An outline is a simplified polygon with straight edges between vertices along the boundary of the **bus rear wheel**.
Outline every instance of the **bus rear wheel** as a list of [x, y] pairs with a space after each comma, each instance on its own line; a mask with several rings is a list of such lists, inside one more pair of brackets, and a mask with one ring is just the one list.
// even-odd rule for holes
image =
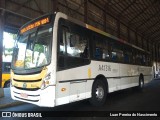
[[139, 84], [138, 89], [141, 90], [144, 88], [144, 81], [143, 77], [140, 77], [139, 82]]
[[134, 90], [138, 91], [142, 91], [144, 87], [144, 81], [143, 76], [141, 76], [140, 75], [139, 80], [138, 84], [139, 82], [138, 86], [134, 87]]
[[105, 104], [107, 95], [107, 88], [105, 84], [102, 80], [96, 80], [93, 85], [92, 88], [92, 95], [90, 101], [91, 104], [95, 106], [101, 106]]

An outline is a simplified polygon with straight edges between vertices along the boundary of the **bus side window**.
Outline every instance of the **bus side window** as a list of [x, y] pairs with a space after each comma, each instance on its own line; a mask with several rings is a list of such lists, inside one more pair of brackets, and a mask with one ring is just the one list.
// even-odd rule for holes
[[98, 36], [94, 36], [94, 58], [96, 59], [98, 59], [103, 60], [101, 59], [105, 60], [109, 60], [110, 58], [109, 48], [108, 41], [102, 37], [101, 37], [97, 35]]
[[150, 56], [152, 55], [148, 55], [148, 65], [151, 66], [151, 57]]
[[98, 59], [102, 59], [103, 50], [102, 43], [102, 38], [101, 38], [96, 35], [95, 37], [94, 35], [94, 44], [95, 42], [94, 47], [94, 58]]
[[111, 43], [111, 60], [113, 61], [117, 61], [117, 53], [115, 49], [116, 47], [115, 48], [115, 43]]
[[146, 58], [145, 54], [142, 54], [142, 65], [146, 65]]
[[62, 36], [60, 36], [60, 40], [59, 51], [60, 55], [64, 55], [65, 53], [65, 44], [66, 34], [69, 33], [67, 28], [66, 27], [62, 27]]
[[105, 38], [105, 40], [103, 40], [103, 46], [102, 55], [102, 59], [109, 60], [110, 60], [110, 51], [108, 42]]
[[84, 58], [88, 58], [89, 57], [89, 53], [88, 40], [87, 38], [83, 37], [82, 39], [83, 43], [82, 41], [83, 45], [82, 43], [80, 50], [81, 49], [80, 57]]
[[134, 49], [131, 49], [132, 54], [131, 59], [131, 63], [134, 64], [136, 63], [136, 54]]
[[124, 62], [124, 54], [122, 48], [122, 46], [115, 43], [112, 43], [112, 60], [115, 61]]
[[67, 55], [73, 57], [77, 57], [88, 58], [88, 50], [87, 39], [86, 39], [83, 37], [77, 34], [73, 33], [68, 33], [67, 35], [66, 33], [67, 49]]
[[113, 51], [112, 52], [112, 60], [115, 61], [117, 60], [117, 53]]
[[150, 55], [148, 53], [146, 56], [146, 65], [149, 66], [150, 66], [150, 60], [151, 62]]
[[60, 29], [61, 31], [60, 30], [59, 44], [59, 50], [58, 65], [58, 69], [60, 70], [65, 68], [65, 63], [66, 49], [66, 35], [69, 31], [68, 28], [62, 25]]
[[136, 64], [139, 65], [143, 65], [143, 57], [141, 52], [139, 51], [137, 51], [136, 56]]
[[65, 21], [61, 26], [59, 33], [60, 33], [59, 42], [59, 49], [58, 54], [59, 52], [58, 61], [58, 68], [59, 70], [72, 68], [80, 66], [89, 64], [90, 63], [89, 56], [89, 39], [86, 34], [88, 31], [84, 30], [86, 29], [82, 27], [72, 23], [68, 21]]
[[126, 46], [124, 46], [124, 61], [125, 63], [129, 63], [133, 62], [132, 57], [133, 57], [132, 50], [130, 49]]
[[101, 59], [102, 57], [102, 52], [101, 48], [97, 48], [96, 46], [95, 53], [95, 58], [97, 59]]

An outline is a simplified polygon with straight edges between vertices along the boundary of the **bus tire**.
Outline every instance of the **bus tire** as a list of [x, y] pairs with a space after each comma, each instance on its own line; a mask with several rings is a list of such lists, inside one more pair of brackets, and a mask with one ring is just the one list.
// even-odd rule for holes
[[144, 86], [144, 81], [143, 76], [140, 76], [139, 79], [139, 84], [138, 88], [140, 91], [143, 90]]
[[5, 82], [4, 86], [5, 88], [9, 88], [10, 86], [10, 80], [6, 81], [8, 82]]
[[140, 75], [138, 83], [138, 86], [134, 87], [136, 91], [142, 91], [144, 87], [144, 82], [143, 75]]
[[92, 89], [92, 91], [91, 96], [92, 94], [90, 101], [91, 104], [95, 106], [101, 106], [105, 104], [107, 95], [107, 88], [105, 82], [101, 80], [96, 80], [93, 84]]

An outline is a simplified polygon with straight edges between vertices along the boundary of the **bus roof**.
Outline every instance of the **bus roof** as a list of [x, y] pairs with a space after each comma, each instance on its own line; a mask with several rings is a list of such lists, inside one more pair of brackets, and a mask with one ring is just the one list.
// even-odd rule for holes
[[55, 12], [54, 15], [53, 13], [49, 13], [39, 17], [28, 22], [21, 27], [20, 30], [25, 27], [31, 23], [32, 23], [38, 20], [47, 16], [55, 15], [56, 14], [61, 14], [67, 16], [67, 19], [75, 23], [88, 29], [95, 32], [110, 38], [114, 40], [118, 41], [122, 43], [132, 47], [136, 49], [138, 49], [149, 54], [151, 53], [149, 51], [145, 51], [145, 50], [133, 44], [129, 43], [126, 41], [110, 34], [97, 28], [92, 26], [92, 25], [87, 24], [83, 22], [69, 16], [63, 13], [59, 12]]
[[133, 44], [129, 43], [126, 41], [117, 37], [110, 34], [95, 27], [91, 25], [85, 23], [76, 19], [66, 15], [66, 14], [59, 12], [56, 13], [59, 14], [57, 13], [62, 14], [63, 14], [67, 16], [68, 20], [69, 20], [81, 26], [85, 27], [90, 30], [105, 36], [112, 39], [120, 42], [127, 45], [139, 50], [140, 50], [149, 54], [151, 53], [149, 51], [145, 51], [145, 50]]

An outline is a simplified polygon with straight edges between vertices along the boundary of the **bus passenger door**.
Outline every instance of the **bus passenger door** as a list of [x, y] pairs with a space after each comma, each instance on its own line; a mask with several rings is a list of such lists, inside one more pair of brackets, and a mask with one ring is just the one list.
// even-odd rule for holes
[[62, 80], [65, 80], [69, 82], [69, 102], [77, 101], [78, 100], [84, 99], [86, 98], [85, 89], [86, 81], [83, 72], [81, 73], [79, 73], [80, 69], [80, 67], [87, 65], [91, 62], [90, 61], [88, 58], [89, 57], [88, 54], [89, 54], [88, 49], [88, 39], [85, 34], [84, 36], [85, 31], [83, 27], [77, 25], [65, 20], [60, 21], [62, 22], [59, 33], [60, 33], [59, 47], [58, 66], [58, 70], [64, 73], [66, 73], [64, 79]]

